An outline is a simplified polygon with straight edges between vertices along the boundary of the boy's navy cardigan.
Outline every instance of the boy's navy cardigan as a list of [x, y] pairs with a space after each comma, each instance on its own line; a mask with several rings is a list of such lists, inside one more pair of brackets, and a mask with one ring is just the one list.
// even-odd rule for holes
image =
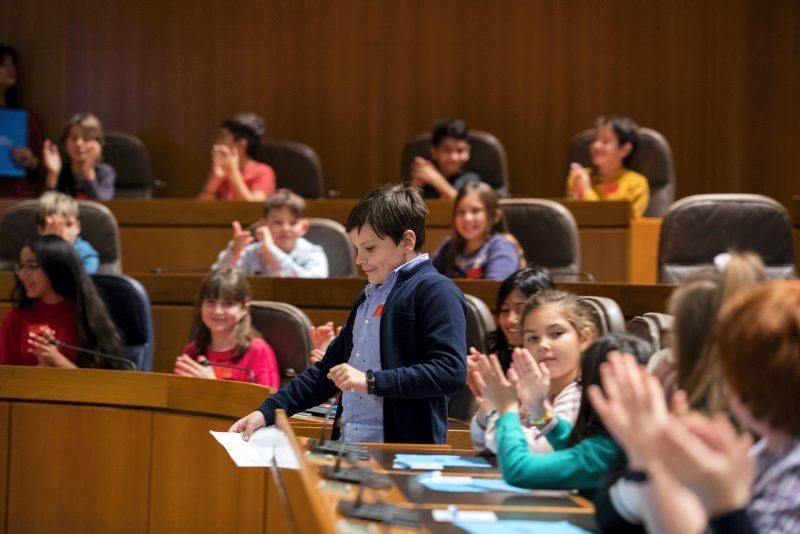
[[[381, 371], [375, 371], [375, 394], [383, 398], [384, 441], [388, 443], [445, 443], [447, 434], [447, 404], [449, 396], [464, 386], [466, 381], [466, 307], [463, 293], [451, 280], [438, 273], [429, 261], [423, 261], [408, 269], [399, 271], [397, 280], [384, 305], [380, 328]], [[352, 331], [357, 309], [366, 298], [363, 290], [354, 303], [346, 325], [328, 348], [323, 359], [303, 372], [262, 404], [259, 409], [264, 415], [267, 425], [274, 425], [275, 409], [282, 408], [290, 415], [320, 404], [339, 392], [327, 375], [331, 367], [348, 362], [352, 349]], [[338, 437], [338, 425], [334, 425], [334, 438]], [[336, 418], [340, 417], [342, 408], [340, 403]]]

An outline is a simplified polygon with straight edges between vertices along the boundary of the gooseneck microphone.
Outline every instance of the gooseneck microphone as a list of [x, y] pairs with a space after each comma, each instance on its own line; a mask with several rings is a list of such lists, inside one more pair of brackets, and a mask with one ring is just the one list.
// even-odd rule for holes
[[248, 367], [240, 367], [233, 365], [212, 362], [207, 359], [200, 362], [202, 366], [209, 367], [216, 367], [230, 369], [239, 371], [243, 371], [247, 372], [248, 376], [248, 382], [255, 383], [255, 374], [254, 370]]
[[67, 344], [55, 338], [49, 339], [49, 344], [58, 347], [62, 347], [76, 351], [97, 356], [108, 361], [112, 361], [121, 364], [132, 371], [138, 371], [137, 365], [132, 361], [124, 358], [77, 346]]

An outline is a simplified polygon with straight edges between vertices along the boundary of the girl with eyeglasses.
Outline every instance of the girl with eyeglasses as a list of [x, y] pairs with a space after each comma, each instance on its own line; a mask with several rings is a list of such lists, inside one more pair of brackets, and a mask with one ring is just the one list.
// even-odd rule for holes
[[56, 235], [43, 235], [30, 239], [21, 251], [19, 263], [14, 266], [15, 284], [11, 297], [13, 308], [4, 318], [0, 332], [0, 364], [58, 367], [116, 367], [98, 357], [55, 345], [55, 341], [119, 357], [123, 357], [120, 337], [109, 317], [108, 312], [72, 245]]

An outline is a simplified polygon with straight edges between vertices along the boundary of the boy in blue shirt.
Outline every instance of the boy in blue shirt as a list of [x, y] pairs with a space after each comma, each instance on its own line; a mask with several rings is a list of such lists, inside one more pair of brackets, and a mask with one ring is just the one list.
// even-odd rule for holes
[[74, 246], [88, 274], [93, 274], [97, 272], [100, 262], [99, 254], [89, 242], [80, 237], [81, 227], [79, 217], [79, 207], [77, 201], [71, 196], [55, 191], [48, 191], [41, 195], [35, 217], [38, 235], [58, 235]]
[[411, 184], [422, 189], [422, 194], [425, 199], [454, 199], [461, 188], [468, 183], [480, 181], [480, 177], [475, 172], [465, 171], [464, 167], [471, 157], [471, 146], [468, 139], [468, 130], [464, 121], [456, 119], [447, 119], [437, 123], [432, 129], [431, 134], [430, 160], [418, 156], [414, 158], [411, 168]]
[[341, 390], [342, 397], [336, 417], [343, 424], [334, 426], [334, 439], [340, 437], [349, 442], [445, 443], [447, 434], [447, 397], [464, 386], [466, 379], [466, 308], [463, 294], [452, 282], [434, 269], [427, 254], [420, 254], [424, 241], [426, 207], [417, 190], [409, 186], [389, 185], [374, 190], [361, 200], [350, 213], [346, 227], [357, 253], [356, 261], [367, 276], [368, 284], [356, 300], [345, 326], [328, 348], [323, 358], [263, 403], [260, 408], [235, 423], [229, 431], [242, 433], [245, 440], [257, 429], [274, 423], [275, 409], [282, 408], [290, 415], [320, 404]]

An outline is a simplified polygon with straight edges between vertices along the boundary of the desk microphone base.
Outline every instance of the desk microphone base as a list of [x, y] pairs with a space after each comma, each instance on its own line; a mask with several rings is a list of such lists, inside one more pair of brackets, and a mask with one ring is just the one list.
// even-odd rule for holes
[[358, 503], [354, 501], [341, 501], [338, 506], [338, 512], [346, 516], [361, 519], [376, 521], [386, 524], [392, 524], [413, 527], [419, 527], [419, 515], [417, 511], [412, 509], [402, 508], [392, 504], [376, 503]]
[[391, 486], [391, 480], [387, 477], [383, 475], [375, 473], [372, 469], [360, 467], [341, 468], [337, 470], [332, 466], [322, 466], [320, 469], [320, 475], [327, 479], [354, 484], [361, 484], [367, 481], [370, 487], [374, 489], [384, 489]]
[[369, 453], [364, 447], [354, 444], [348, 444], [338, 441], [322, 441], [315, 439], [308, 439], [308, 448], [311, 452], [319, 454], [328, 454], [336, 456], [348, 456], [354, 460], [367, 460], [371, 457]]

